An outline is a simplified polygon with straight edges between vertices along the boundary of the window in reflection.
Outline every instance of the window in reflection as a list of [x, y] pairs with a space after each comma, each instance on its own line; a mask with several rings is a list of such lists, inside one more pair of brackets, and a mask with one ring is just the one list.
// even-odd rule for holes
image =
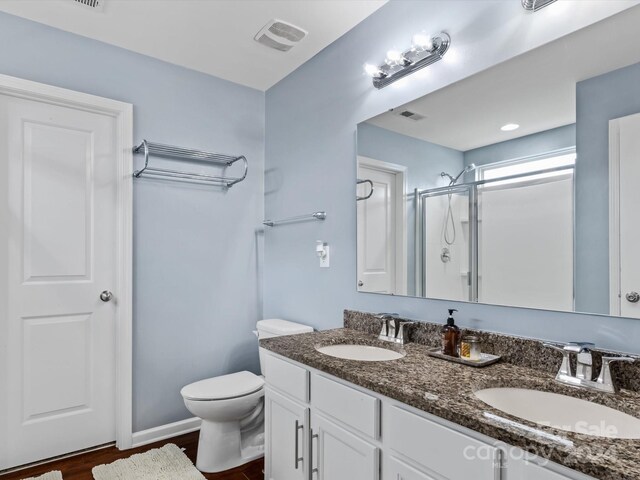
[[[574, 148], [568, 153], [553, 154], [543, 158], [538, 157], [519, 159], [514, 161], [500, 162], [493, 164], [484, 165], [477, 168], [477, 180], [492, 180], [500, 178], [509, 177], [562, 167], [575, 166], [576, 155]], [[540, 173], [535, 176], [523, 178], [513, 178], [496, 183], [494, 185], [510, 183], [552, 177], [558, 175], [563, 175], [561, 171]]]

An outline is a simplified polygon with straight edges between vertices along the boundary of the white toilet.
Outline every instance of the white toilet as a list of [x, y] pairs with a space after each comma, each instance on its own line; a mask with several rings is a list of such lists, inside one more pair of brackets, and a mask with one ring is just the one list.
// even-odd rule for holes
[[[202, 380], [183, 387], [181, 391], [187, 409], [194, 415], [202, 419], [196, 465], [200, 471], [208, 473], [224, 471], [246, 463], [264, 455], [264, 381], [262, 377], [246, 371], [236, 373]], [[300, 324], [279, 319], [266, 319], [256, 323], [258, 338], [265, 338], [311, 332], [314, 328]], [[260, 365], [263, 370], [263, 355], [260, 351]]]

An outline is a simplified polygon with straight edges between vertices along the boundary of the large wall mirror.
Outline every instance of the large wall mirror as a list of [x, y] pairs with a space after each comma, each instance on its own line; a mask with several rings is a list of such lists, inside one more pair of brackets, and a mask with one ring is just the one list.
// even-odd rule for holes
[[635, 7], [457, 83], [360, 123], [357, 129], [357, 278], [359, 291], [566, 311], [640, 317], [640, 84], [640, 7]]

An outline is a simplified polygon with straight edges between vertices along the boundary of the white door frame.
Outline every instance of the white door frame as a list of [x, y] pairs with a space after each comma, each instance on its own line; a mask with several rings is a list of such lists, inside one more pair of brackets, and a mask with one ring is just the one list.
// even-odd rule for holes
[[407, 274], [408, 262], [407, 251], [407, 208], [406, 201], [407, 179], [407, 167], [402, 165], [382, 161], [368, 157], [358, 155], [357, 159], [358, 163], [358, 168], [361, 166], [393, 174], [396, 180], [395, 190], [396, 194], [395, 202], [396, 206], [396, 218], [401, 219], [396, 224], [396, 250], [395, 254], [396, 266], [396, 295], [406, 295], [408, 281]]
[[83, 110], [113, 117], [116, 124], [115, 134], [117, 145], [117, 206], [116, 283], [114, 291], [116, 302], [115, 337], [115, 363], [116, 407], [115, 418], [116, 444], [119, 449], [127, 449], [132, 447], [132, 186], [133, 106], [127, 103], [0, 74], [0, 94], [41, 102]]
[[609, 303], [610, 315], [616, 316], [620, 316], [621, 312], [621, 300], [620, 296], [621, 290], [620, 267], [620, 162], [620, 119], [614, 119], [609, 121], [609, 296], [610, 300]]

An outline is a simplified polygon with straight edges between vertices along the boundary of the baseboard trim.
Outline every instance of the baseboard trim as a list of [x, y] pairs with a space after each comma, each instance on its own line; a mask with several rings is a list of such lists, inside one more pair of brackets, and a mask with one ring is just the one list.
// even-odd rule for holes
[[170, 438], [199, 430], [201, 423], [201, 419], [197, 417], [193, 417], [184, 420], [156, 427], [138, 432], [133, 433], [132, 438], [132, 447], [137, 447], [145, 445]]

